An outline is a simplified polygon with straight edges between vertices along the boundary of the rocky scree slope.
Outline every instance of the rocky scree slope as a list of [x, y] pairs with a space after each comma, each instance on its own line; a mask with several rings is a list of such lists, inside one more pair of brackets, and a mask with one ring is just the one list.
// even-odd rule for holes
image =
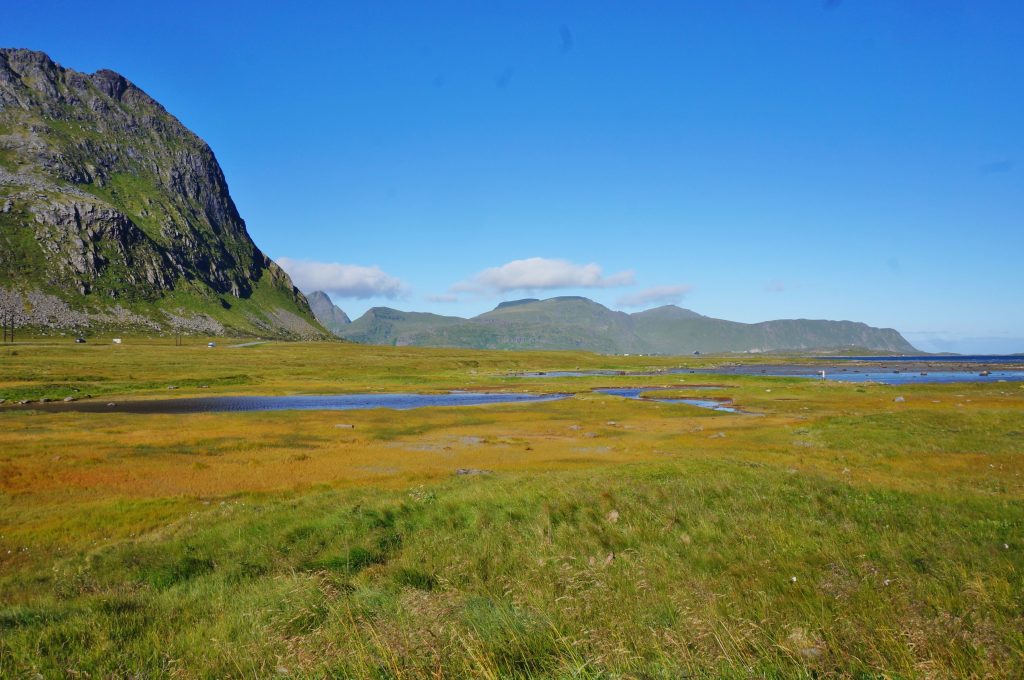
[[273, 337], [323, 337], [325, 332], [288, 276], [255, 246], [230, 196], [225, 178], [210, 148], [143, 91], [112, 70], [86, 74], [61, 67], [43, 53], [18, 49], [0, 49], [0, 311], [15, 315], [20, 325], [54, 329], [117, 328], [263, 335]]

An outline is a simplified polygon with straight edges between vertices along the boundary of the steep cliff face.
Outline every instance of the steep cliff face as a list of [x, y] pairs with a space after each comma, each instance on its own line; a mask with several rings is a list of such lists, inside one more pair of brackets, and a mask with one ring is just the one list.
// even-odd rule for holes
[[[319, 336], [323, 334], [305, 299], [286, 276], [255, 246], [230, 196], [225, 178], [210, 148], [143, 91], [112, 70], [86, 74], [58, 66], [45, 53], [0, 48], [0, 286], [9, 305], [17, 306], [25, 324], [57, 327], [82, 325], [83, 318], [109, 325], [112, 311], [116, 318], [145, 317], [148, 327], [257, 332], [264, 335]], [[68, 311], [40, 319], [30, 298], [42, 295], [57, 298]]]
[[321, 291], [313, 291], [306, 294], [310, 307], [318, 321], [327, 329], [338, 335], [352, 322], [347, 314], [333, 303], [328, 295]]

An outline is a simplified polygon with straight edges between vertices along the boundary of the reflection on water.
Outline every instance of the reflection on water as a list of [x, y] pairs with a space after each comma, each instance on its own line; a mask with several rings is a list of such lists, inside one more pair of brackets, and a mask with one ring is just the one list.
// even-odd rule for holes
[[[893, 385], [924, 383], [950, 383], [969, 382], [990, 383], [1002, 381], [1024, 381], [1024, 370], [1001, 370], [978, 371], [912, 371], [896, 369], [886, 371], [825, 367], [825, 377], [829, 380], [856, 382], [875, 382]], [[517, 374], [513, 377], [534, 378], [597, 377], [606, 376], [651, 377], [667, 374], [732, 375], [754, 375], [768, 377], [794, 377], [820, 379], [820, 367], [775, 365], [771, 366], [732, 366], [708, 369], [669, 369], [656, 373], [628, 373], [621, 371], [558, 371]], [[696, 388], [680, 385], [687, 390]]]
[[663, 389], [678, 389], [676, 388], [604, 388], [594, 390], [595, 392], [632, 399], [665, 403], [681, 403], [717, 411], [736, 413], [738, 409], [725, 405], [719, 401], [708, 399], [684, 398], [660, 398], [641, 395]]
[[931, 363], [936, 362], [957, 364], [958, 363], [985, 364], [1017, 364], [1024, 363], [1024, 355], [962, 355], [936, 356], [928, 355], [926, 356], [864, 356], [834, 357], [829, 360], [842, 361], [857, 361], [883, 363], [892, 362], [924, 362]]
[[[545, 394], [513, 393], [492, 393], [454, 391], [441, 394], [392, 393], [366, 394], [270, 396], [237, 396], [121, 401], [87, 401], [34, 404], [16, 407], [53, 412], [72, 411], [99, 413], [179, 414], [198, 413], [297, 410], [359, 410], [380, 408], [400, 410], [442, 406], [468, 406], [489, 404], [546, 402], [564, 399], [574, 395], [567, 393]], [[738, 412], [719, 401], [707, 399], [641, 397], [642, 393], [674, 388], [649, 387], [645, 388], [611, 388], [593, 390], [600, 393], [634, 399], [667, 403], [682, 403], [722, 412]], [[721, 389], [713, 386], [686, 387], [686, 389]]]
[[567, 398], [570, 394], [477, 393], [460, 391], [440, 394], [392, 393], [370, 394], [276, 396], [238, 396], [103, 402], [96, 401], [32, 405], [30, 408], [53, 411], [124, 412], [129, 413], [168, 414], [294, 410], [359, 410], [379, 408], [406, 410], [434, 406], [466, 406], [503, 403], [542, 402]]
[[554, 378], [577, 377], [591, 377], [629, 375], [649, 375], [645, 374], [626, 373], [627, 371], [594, 369], [596, 370], [549, 371], [527, 372], [513, 374], [511, 377], [532, 378]]
[[[990, 371], [987, 376], [975, 372], [953, 371], [940, 371], [914, 372], [893, 370], [885, 372], [875, 371], [866, 372], [843, 370], [831, 371], [826, 370], [825, 376], [827, 380], [854, 382], [874, 382], [891, 385], [900, 385], [926, 383], [960, 383], [964, 382], [991, 383], [1002, 381], [1024, 381], [1024, 371]], [[773, 377], [800, 377], [820, 379], [820, 374], [814, 372], [792, 373], [770, 372], [757, 374]]]

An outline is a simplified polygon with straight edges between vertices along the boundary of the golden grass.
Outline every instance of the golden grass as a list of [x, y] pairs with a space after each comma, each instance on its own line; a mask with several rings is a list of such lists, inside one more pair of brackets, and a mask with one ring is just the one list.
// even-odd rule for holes
[[[509, 353], [406, 349], [393, 351], [345, 344], [271, 344], [215, 353], [204, 346], [189, 348], [187, 361], [168, 365], [161, 360], [162, 353], [183, 349], [149, 341], [139, 344], [92, 348], [81, 374], [91, 375], [106, 353], [134, 354], [110, 364], [104, 382], [142, 387], [119, 399], [237, 393], [283, 394], [395, 390], [388, 358], [400, 367], [415, 392], [458, 388], [579, 392], [569, 400], [533, 404], [362, 411], [299, 411], [170, 415], [4, 412], [0, 435], [0, 489], [9, 496], [5, 516], [26, 505], [45, 502], [73, 509], [76, 502], [113, 498], [222, 497], [237, 493], [295, 491], [318, 485], [400, 487], [448, 478], [458, 469], [538, 471], [661, 460], [673, 457], [723, 457], [830, 475], [845, 482], [914, 490], [995, 489], [1014, 499], [1024, 493], [1024, 466], [1016, 448], [986, 447], [972, 426], [997, 417], [1014, 423], [1024, 392], [1014, 385], [920, 385], [903, 388], [731, 376], [714, 383], [722, 388], [709, 393], [686, 388], [688, 383], [710, 384], [704, 375], [546, 379], [509, 379], [512, 370], [618, 363], [630, 359], [559, 353]], [[920, 417], [948, 418], [952, 428], [971, 427], [968, 450], [950, 449], [948, 439], [937, 439], [931, 448], [900, 456], [895, 438], [891, 452], [835, 444], [823, 438], [823, 426], [837, 418], [868, 418], [892, 420], [891, 429]], [[656, 395], [726, 399], [759, 416], [712, 414], [694, 406], [639, 402], [589, 392], [595, 386], [678, 387]], [[22, 349], [17, 358], [38, 352], [31, 361], [49, 366], [31, 384], [56, 380], [56, 371], [72, 371], [79, 347], [44, 345]], [[251, 367], [242, 385], [199, 388], [220, 375], [241, 375], [245, 365]], [[187, 383], [172, 392], [150, 387], [154, 382]], [[857, 427], [852, 422], [839, 428], [842, 437], [857, 439]], [[325, 376], [309, 384], [303, 376], [322, 370]], [[0, 387], [15, 385], [0, 373]], [[31, 523], [11, 530], [32, 532]], [[894, 403], [894, 395], [906, 395], [906, 402]]]
[[[115, 400], [187, 396], [469, 389], [577, 393], [564, 401], [401, 411], [297, 411], [172, 415], [25, 411], [0, 406], [0, 593], [8, 609], [0, 609], [0, 673], [26, 671], [43, 648], [103, 674], [134, 670], [171, 676], [262, 675], [277, 672], [272, 658], [309, 678], [331, 672], [361, 676], [605, 677], [619, 673], [732, 675], [750, 667], [760, 675], [887, 673], [935, 677], [1009, 675], [1024, 668], [1020, 533], [1024, 518], [1024, 391], [1017, 384], [882, 386], [754, 377], [677, 375], [521, 379], [510, 372], [582, 368], [645, 369], [698, 363], [691, 359], [365, 347], [344, 344], [274, 343], [244, 348], [173, 347], [168, 341], [131, 339], [122, 346], [39, 343], [0, 349], [0, 394], [35, 397], [91, 394]], [[751, 415], [715, 413], [692, 406], [630, 400], [590, 392], [602, 386], [670, 387], [672, 396], [728, 398]], [[181, 667], [160, 671], [150, 662], [157, 639], [166, 639]], [[135, 611], [150, 612], [130, 626], [130, 647], [117, 655], [119, 632]], [[692, 386], [714, 383], [723, 389], [703, 393]]]

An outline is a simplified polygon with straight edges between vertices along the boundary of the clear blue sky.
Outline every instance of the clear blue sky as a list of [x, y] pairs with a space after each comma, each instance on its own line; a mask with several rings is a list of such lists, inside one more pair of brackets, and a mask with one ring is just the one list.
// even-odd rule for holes
[[578, 293], [629, 311], [671, 300], [708, 315], [743, 321], [790, 317], [853, 319], [896, 328], [924, 350], [1024, 351], [1024, 9], [1020, 2], [868, 1], [611, 3], [590, 1], [571, 3], [385, 2], [347, 3], [84, 3], [8, 2], [3, 9], [0, 44], [43, 50], [70, 69], [115, 69], [146, 90], [213, 147], [255, 241], [303, 282], [330, 287], [339, 306], [355, 316], [374, 304], [468, 316], [492, 308], [499, 300]]

